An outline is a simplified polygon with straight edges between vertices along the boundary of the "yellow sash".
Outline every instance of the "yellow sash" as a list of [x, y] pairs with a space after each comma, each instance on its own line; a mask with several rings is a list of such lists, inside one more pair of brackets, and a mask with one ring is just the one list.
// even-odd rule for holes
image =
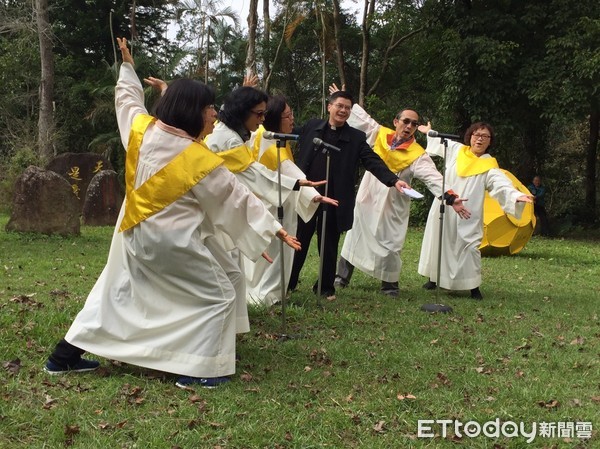
[[398, 147], [392, 150], [388, 142], [388, 135], [396, 133], [391, 128], [381, 127], [378, 133], [373, 149], [383, 160], [392, 172], [398, 173], [406, 168], [426, 151], [415, 141], [414, 137], [403, 143]]
[[490, 158], [481, 158], [477, 156], [471, 151], [469, 146], [463, 146], [459, 151], [457, 158], [456, 169], [457, 167], [457, 174], [462, 177], [468, 177], [484, 173], [494, 168], [499, 168], [499, 166], [496, 159], [492, 157]]
[[222, 152], [215, 153], [224, 161], [224, 165], [233, 173], [238, 173], [247, 169], [255, 160], [254, 156], [250, 148], [245, 143], [239, 146]]
[[[271, 170], [276, 171], [277, 169], [277, 145], [274, 143], [269, 145], [269, 146], [259, 158], [260, 151], [263, 140], [264, 127], [261, 125], [256, 132], [253, 149], [253, 158]], [[286, 146], [281, 149], [280, 156], [281, 162], [288, 160], [294, 161], [289, 141], [286, 141]]]
[[144, 134], [150, 124], [156, 121], [154, 117], [144, 114], [135, 116], [130, 134], [126, 159], [126, 203], [124, 216], [118, 232], [130, 229], [175, 201], [187, 192], [210, 172], [223, 163], [221, 159], [213, 153], [202, 143], [193, 142], [161, 169], [138, 188], [134, 190], [135, 175], [137, 168], [140, 148]]

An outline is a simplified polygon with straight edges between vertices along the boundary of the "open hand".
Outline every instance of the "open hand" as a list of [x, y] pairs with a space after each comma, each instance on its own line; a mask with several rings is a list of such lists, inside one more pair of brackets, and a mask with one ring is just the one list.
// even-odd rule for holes
[[469, 200], [461, 198], [455, 198], [455, 199], [451, 207], [452, 207], [457, 214], [458, 214], [461, 219], [469, 219], [471, 215], [470, 211], [465, 207], [463, 203]]
[[118, 45], [121, 52], [123, 62], [126, 62], [131, 64], [134, 65], [134, 61], [129, 49], [127, 45], [127, 39], [125, 38], [116, 38]]
[[149, 77], [143, 79], [145, 83], [151, 87], [162, 95], [167, 88], [168, 86], [166, 82], [161, 79], [153, 77]]
[[326, 180], [318, 181], [312, 181], [305, 179], [301, 179], [299, 180], [298, 181], [300, 186], [303, 187], [317, 187], [326, 184], [327, 182]]
[[318, 202], [324, 204], [332, 205], [337, 207], [339, 205], [339, 201], [325, 196], [318, 195], [313, 198], [313, 202]]

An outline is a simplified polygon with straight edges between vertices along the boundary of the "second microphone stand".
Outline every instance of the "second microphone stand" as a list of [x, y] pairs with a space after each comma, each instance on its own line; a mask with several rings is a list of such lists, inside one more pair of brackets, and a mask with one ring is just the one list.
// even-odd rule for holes
[[[319, 272], [317, 290], [317, 307], [322, 307], [321, 302], [324, 256], [325, 246], [327, 213], [328, 205], [324, 203], [321, 205], [322, 209], [321, 236], [319, 255]], [[328, 193], [330, 166], [330, 149], [326, 146], [321, 146], [320, 150], [327, 156], [326, 157], [326, 166], [325, 189], [324, 196], [328, 198]], [[316, 150], [319, 150], [317, 146]]]
[[445, 209], [445, 198], [444, 198], [446, 179], [446, 161], [448, 145], [447, 139], [445, 137], [441, 137], [441, 142], [444, 147], [442, 169], [442, 190], [440, 207], [438, 245], [436, 283], [436, 304], [425, 304], [421, 306], [421, 310], [429, 312], [441, 312], [446, 313], [452, 311], [451, 307], [444, 305], [438, 303], [439, 293], [440, 289], [442, 250]]

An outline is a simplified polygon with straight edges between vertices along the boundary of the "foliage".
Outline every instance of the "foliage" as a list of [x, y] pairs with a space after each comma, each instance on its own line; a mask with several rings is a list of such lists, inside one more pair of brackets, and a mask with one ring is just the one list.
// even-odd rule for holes
[[[48, 376], [40, 369], [58, 339], [62, 338], [104, 266], [113, 229], [82, 227], [81, 237], [69, 238], [0, 232], [0, 322], [1, 398], [0, 441], [9, 448], [73, 447], [78, 449], [107, 448], [221, 447], [226, 448], [457, 448], [590, 448], [598, 446], [599, 361], [598, 310], [593, 298], [599, 296], [599, 240], [533, 239], [518, 256], [483, 259], [483, 301], [472, 301], [467, 294], [432, 293], [421, 288], [423, 279], [415, 273], [423, 229], [410, 227], [403, 256], [400, 298], [389, 298], [378, 293], [379, 282], [356, 271], [350, 287], [337, 292], [337, 299], [318, 308], [310, 288], [317, 272], [316, 244], [310, 251], [298, 292], [293, 293], [287, 306], [286, 335], [292, 338], [277, 340], [282, 331], [280, 307], [250, 309], [251, 333], [239, 336], [237, 350], [241, 358], [231, 384], [214, 390], [183, 391], [174, 386], [175, 376], [103, 359], [100, 371], [81, 375]], [[417, 419], [453, 419], [483, 423], [496, 419], [523, 423], [593, 422], [592, 439], [538, 437], [528, 445], [523, 438], [460, 438], [455, 435], [430, 439], [417, 437]], [[455, 309], [451, 315], [430, 315], [419, 311], [421, 304], [442, 301]]]
[[[554, 0], [378, 0], [370, 28], [370, 46], [366, 110], [381, 123], [389, 126], [396, 111], [405, 106], [416, 108], [425, 122], [431, 120], [435, 129], [460, 134], [474, 119], [493, 123], [498, 137], [492, 152], [502, 165], [526, 183], [536, 174], [541, 174], [554, 191], [550, 214], [572, 216], [575, 222], [598, 205], [590, 193], [597, 191], [598, 143], [594, 136], [600, 110], [598, 95], [600, 85], [599, 4], [594, 0]], [[117, 153], [116, 126], [112, 111], [111, 89], [114, 84], [115, 56], [112, 39], [135, 31], [134, 55], [140, 77], [151, 75], [169, 80], [182, 75], [204, 80], [207, 58], [209, 82], [217, 87], [217, 103], [243, 80], [246, 51], [246, 31], [232, 20], [234, 12], [219, 1], [138, 1], [132, 16], [132, 4], [107, 0], [84, 2], [61, 0], [51, 10], [55, 42], [57, 151], [111, 151]], [[274, 60], [277, 48], [285, 34], [285, 43], [280, 49], [269, 80], [270, 93], [284, 93], [294, 110], [298, 124], [322, 114], [324, 75], [326, 84], [338, 81], [330, 1], [278, 1], [272, 13], [271, 38], [267, 48], [259, 38], [257, 61]], [[39, 55], [30, 4], [19, 0], [0, 3], [0, 92], [4, 100], [0, 115], [0, 155], [8, 161], [16, 151], [29, 148], [36, 131], [39, 73]], [[341, 26], [347, 89], [358, 99], [362, 38], [355, 10], [362, 5], [342, 2]], [[564, 184], [568, 173], [568, 185], [577, 188], [576, 198], [570, 197], [571, 189], [553, 188]]]

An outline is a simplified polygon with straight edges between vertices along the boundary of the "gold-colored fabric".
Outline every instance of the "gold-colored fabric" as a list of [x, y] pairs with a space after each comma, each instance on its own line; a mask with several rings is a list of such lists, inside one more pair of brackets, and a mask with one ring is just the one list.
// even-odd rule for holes
[[155, 174], [134, 190], [135, 174], [138, 166], [139, 152], [145, 132], [150, 124], [156, 122], [155, 118], [145, 114], [135, 116], [130, 134], [126, 162], [126, 203], [124, 217], [120, 226], [119, 232], [129, 229], [168, 206], [187, 192], [210, 172], [223, 163], [223, 160], [209, 150], [204, 143], [193, 142]]
[[237, 173], [242, 172], [248, 168], [256, 160], [252, 151], [245, 143], [239, 146], [225, 151], [216, 153], [223, 161], [226, 167], [233, 173]]
[[463, 146], [459, 151], [456, 164], [457, 170], [457, 174], [462, 177], [468, 177], [484, 173], [494, 168], [499, 168], [496, 158], [481, 158], [477, 156], [471, 151], [469, 146]]
[[[259, 158], [261, 146], [263, 139], [264, 128], [261, 124], [256, 132], [253, 149], [253, 158], [271, 170], [276, 171], [277, 169], [277, 151], [278, 153], [277, 145], [274, 143], [269, 146]], [[286, 141], [285, 147], [282, 147], [280, 151], [280, 159], [282, 163], [285, 160], [290, 160], [293, 162], [294, 160], [289, 141]]]
[[406, 168], [426, 151], [419, 145], [413, 137], [394, 149], [390, 148], [391, 138], [396, 132], [389, 128], [381, 127], [376, 138], [373, 149], [383, 160], [392, 172], [398, 173]]

